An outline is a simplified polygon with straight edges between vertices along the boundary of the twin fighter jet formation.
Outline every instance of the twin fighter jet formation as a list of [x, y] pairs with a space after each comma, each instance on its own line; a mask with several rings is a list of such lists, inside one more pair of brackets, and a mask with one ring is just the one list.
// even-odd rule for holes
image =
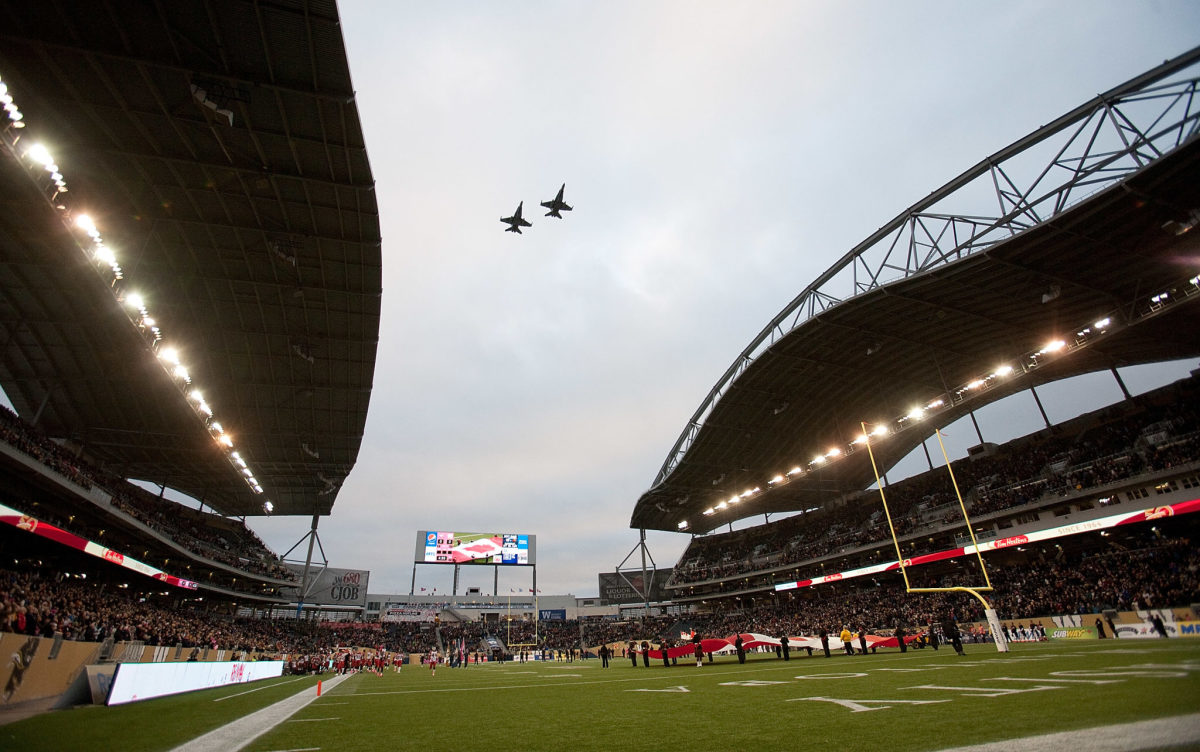
[[[565, 182], [558, 192], [555, 198], [549, 201], [541, 202], [541, 206], [549, 209], [545, 216], [562, 219], [561, 211], [571, 211], [572, 207], [566, 204], [563, 199], [565, 188]], [[531, 223], [522, 218], [523, 200], [513, 215], [506, 218], [501, 218], [501, 222], [511, 225], [504, 231], [522, 234], [520, 227], [531, 227]]]

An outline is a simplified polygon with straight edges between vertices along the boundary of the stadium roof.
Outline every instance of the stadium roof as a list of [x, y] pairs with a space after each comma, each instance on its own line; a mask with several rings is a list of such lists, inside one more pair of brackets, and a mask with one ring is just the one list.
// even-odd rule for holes
[[[277, 514], [327, 514], [359, 452], [374, 375], [380, 316], [381, 244], [376, 199], [335, 2], [316, 0], [92, 3], [67, 5], [31, 0], [0, 5], [0, 75], [23, 116], [21, 130], [5, 120], [0, 222], [0, 384], [20, 415], [52, 437], [68, 439], [114, 474], [175, 487], [225, 514], [260, 515], [268, 498]], [[57, 189], [28, 150], [35, 141], [44, 146], [69, 192]], [[96, 261], [99, 235], [120, 265]], [[164, 359], [167, 345], [177, 350], [186, 378]], [[91, 237], [75, 223], [85, 213], [98, 230]]]
[[639, 498], [630, 527], [702, 533], [749, 516], [808, 509], [876, 482], [861, 423], [881, 432], [870, 441], [881, 474], [933, 433], [978, 407], [1035, 385], [1097, 370], [1200, 356], [1200, 168], [1198, 48], [1098, 97], [978, 164], [913, 206], [851, 251], [789, 304], [738, 357], [689, 421], [651, 489]]

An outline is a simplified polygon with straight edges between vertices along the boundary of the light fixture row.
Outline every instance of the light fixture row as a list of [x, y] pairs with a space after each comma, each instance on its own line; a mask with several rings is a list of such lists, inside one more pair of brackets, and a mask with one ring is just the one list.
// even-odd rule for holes
[[[233, 438], [216, 419], [213, 411], [201, 391], [195, 384], [177, 349], [167, 344], [157, 320], [151, 315], [144, 297], [126, 286], [124, 272], [118, 261], [116, 252], [106, 244], [93, 218], [82, 212], [73, 212], [62, 200], [68, 188], [59, 166], [45, 145], [37, 142], [22, 151], [18, 146], [24, 138], [8, 130], [25, 128], [24, 118], [2, 78], [0, 78], [0, 100], [10, 121], [5, 127], [5, 142], [14, 153], [23, 153], [27, 166], [34, 170], [34, 178], [69, 227], [87, 234], [86, 241], [77, 237], [80, 246], [101, 269], [110, 275], [109, 286], [118, 302], [122, 304], [131, 321], [149, 342], [160, 363], [174, 381], [230, 463], [255, 494], [263, 495], [264, 489], [240, 453], [235, 450]], [[37, 168], [49, 173], [50, 183], [44, 183]], [[264, 511], [273, 512], [273, 504], [268, 500], [263, 503]]]
[[[785, 473], [778, 473], [767, 481], [768, 490], [784, 485], [817, 469], [832, 461], [851, 454], [874, 438], [882, 438], [899, 433], [949, 404], [955, 404], [1002, 383], [1018, 369], [1015, 365], [1003, 364], [987, 374], [971, 379], [950, 393], [913, 407], [905, 414], [888, 423], [879, 423], [842, 446], [835, 446], [804, 463], [798, 464]], [[1019, 360], [1022, 375], [1036, 369], [1054, 358], [1088, 345], [1113, 330], [1113, 316], [1106, 316], [1080, 328], [1070, 340], [1054, 339]], [[1147, 296], [1148, 310], [1153, 313], [1175, 297], [1189, 297], [1200, 292], [1200, 274], [1188, 279], [1184, 289], [1171, 289]], [[760, 493], [762, 488], [756, 487], [715, 503], [701, 513], [706, 516], [711, 516]], [[688, 519], [677, 522], [677, 530], [689, 529]]]

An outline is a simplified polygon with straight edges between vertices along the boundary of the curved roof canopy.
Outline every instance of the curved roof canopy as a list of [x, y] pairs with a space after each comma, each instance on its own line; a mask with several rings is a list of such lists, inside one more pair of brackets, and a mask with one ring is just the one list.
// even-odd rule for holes
[[[31, 0], [0, 5], [0, 75], [23, 116], [21, 129], [6, 121], [0, 172], [0, 384], [19, 413], [49, 435], [76, 443], [89, 458], [121, 477], [144, 479], [183, 491], [225, 514], [262, 514], [268, 499], [277, 514], [327, 514], [359, 452], [373, 380], [380, 316], [381, 252], [377, 204], [335, 3], [331, 0], [85, 3], [70, 5]], [[87, 215], [95, 229], [91, 234], [77, 221]]]
[[685, 428], [654, 483], [635, 505], [630, 527], [702, 533], [747, 516], [806, 509], [875, 483], [863, 423], [881, 474], [933, 432], [985, 404], [1041, 383], [1108, 368], [1200, 356], [1200, 168], [1198, 48], [1078, 108], [975, 166], [900, 215], [842, 258], [780, 313], [730, 367]]

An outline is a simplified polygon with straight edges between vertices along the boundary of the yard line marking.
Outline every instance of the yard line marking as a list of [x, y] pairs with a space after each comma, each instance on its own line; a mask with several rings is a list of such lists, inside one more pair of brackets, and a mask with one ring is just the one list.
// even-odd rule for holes
[[1120, 752], [1170, 747], [1200, 742], [1200, 714], [1191, 714], [1130, 723], [1096, 727], [1074, 731], [1053, 733], [941, 750], [941, 752], [1009, 752], [1016, 747], [1025, 752], [1054, 752], [1067, 748], [1082, 748], [1094, 752]]
[[260, 687], [242, 692], [214, 699], [213, 702], [217, 702], [255, 692], [273, 687], [291, 683], [292, 683], [305, 677], [297, 677], [287, 681]]
[[318, 718], [296, 719], [289, 719], [285, 722], [314, 722], [336, 720], [341, 720], [341, 717], [331, 717], [329, 718]]
[[[236, 752], [244, 748], [317, 699], [314, 687], [307, 687], [294, 695], [211, 731], [174, 748], [171, 752]], [[326, 692], [331, 690], [350, 676], [341, 675], [324, 682]]]
[[269, 752], [316, 752], [322, 749], [319, 747], [313, 747], [309, 748], [298, 748], [286, 750], [274, 750]]

